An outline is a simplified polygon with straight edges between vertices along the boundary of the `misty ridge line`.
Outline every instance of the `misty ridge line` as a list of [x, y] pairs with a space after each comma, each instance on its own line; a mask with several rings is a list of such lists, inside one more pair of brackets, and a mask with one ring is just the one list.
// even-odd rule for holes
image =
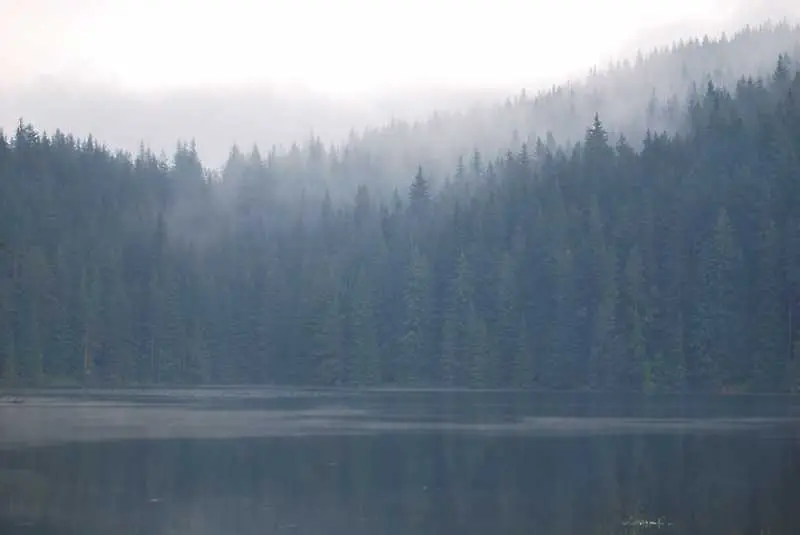
[[[798, 26], [785, 22], [767, 22], [755, 27], [747, 26], [730, 36], [692, 38], [638, 52], [633, 59], [616, 60], [603, 69], [592, 68], [584, 79], [566, 81], [528, 96], [526, 89], [503, 100], [498, 93], [482, 94], [455, 91], [432, 103], [434, 112], [425, 113], [426, 103], [414, 111], [390, 112], [391, 118], [380, 118], [385, 112], [361, 104], [335, 103], [335, 99], [282, 94], [266, 89], [241, 89], [231, 99], [205, 94], [202, 90], [137, 98], [114, 92], [94, 94], [90, 85], [67, 86], [29, 87], [23, 95], [5, 95], [6, 109], [36, 109], [25, 118], [36, 124], [67, 126], [69, 131], [81, 130], [130, 154], [140, 146], [152, 148], [167, 163], [167, 149], [194, 140], [207, 174], [220, 174], [236, 140], [251, 140], [249, 147], [259, 147], [266, 138], [270, 160], [290, 161], [315, 150], [336, 160], [344, 161], [353, 153], [380, 152], [388, 162], [383, 179], [395, 187], [406, 184], [420, 163], [435, 180], [444, 180], [461, 157], [467, 157], [477, 150], [490, 159], [552, 135], [551, 143], [566, 144], [580, 140], [585, 126], [595, 112], [599, 112], [610, 132], [623, 133], [630, 139], [640, 139], [646, 130], [675, 132], [684, 126], [681, 117], [645, 117], [641, 111], [673, 99], [676, 111], [708, 80], [729, 88], [740, 76], [766, 74], [779, 53], [800, 57]], [[682, 57], [698, 51], [706, 50], [706, 61], [716, 61], [714, 68], [682, 62]], [[727, 47], [722, 57], [714, 58], [716, 49]], [[154, 132], [149, 140], [140, 137], [147, 129]], [[401, 145], [407, 157], [398, 157], [396, 148]], [[176, 128], [192, 134], [176, 136]]]

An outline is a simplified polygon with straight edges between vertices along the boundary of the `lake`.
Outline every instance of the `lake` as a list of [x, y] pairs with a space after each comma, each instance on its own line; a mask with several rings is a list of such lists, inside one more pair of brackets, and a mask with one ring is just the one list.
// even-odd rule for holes
[[203, 389], [71, 390], [28, 391], [0, 398], [0, 532], [4, 534], [190, 534], [211, 535], [290, 534], [363, 535], [472, 534], [609, 535], [613, 534], [796, 535], [800, 532], [800, 399], [786, 396], [635, 396], [508, 392], [378, 390], [372, 391], [207, 388]]

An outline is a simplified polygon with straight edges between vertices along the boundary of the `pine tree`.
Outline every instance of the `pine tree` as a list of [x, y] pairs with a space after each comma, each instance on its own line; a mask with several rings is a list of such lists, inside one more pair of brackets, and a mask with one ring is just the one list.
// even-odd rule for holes
[[693, 314], [690, 344], [692, 360], [690, 370], [696, 387], [711, 388], [725, 385], [732, 379], [729, 364], [738, 357], [742, 349], [743, 317], [744, 311], [738, 288], [745, 285], [742, 261], [742, 255], [726, 210], [721, 208], [711, 233], [706, 239], [701, 251], [697, 271], [696, 299]]
[[441, 375], [445, 385], [451, 386], [464, 386], [468, 379], [466, 375], [469, 370], [469, 359], [473, 358], [474, 344], [471, 348], [469, 333], [470, 323], [473, 328], [477, 328], [478, 319], [474, 315], [473, 291], [471, 270], [465, 254], [461, 253], [458, 258], [455, 273], [449, 285], [447, 307], [445, 312], [442, 339], [442, 352]]
[[361, 270], [357, 276], [353, 290], [353, 302], [351, 306], [351, 341], [349, 350], [352, 369], [348, 373], [349, 383], [361, 386], [375, 386], [380, 384], [382, 379], [381, 365], [381, 354], [376, 323], [376, 310], [374, 303], [373, 289], [365, 271]]
[[753, 319], [755, 323], [750, 331], [752, 363], [748, 370], [742, 370], [742, 380], [752, 375], [755, 382], [754, 387], [763, 391], [784, 390], [787, 386], [784, 381], [785, 375], [785, 342], [788, 338], [788, 323], [784, 313], [784, 297], [782, 293], [782, 275], [780, 269], [780, 253], [777, 229], [772, 221], [768, 221], [761, 234], [757, 251], [757, 259], [754, 293], [756, 297], [753, 309]]
[[488, 331], [485, 321], [481, 318], [476, 310], [474, 303], [469, 303], [466, 313], [465, 330], [466, 341], [464, 359], [469, 359], [465, 363], [469, 374], [468, 383], [470, 387], [477, 388], [497, 387], [496, 366], [490, 346]]
[[497, 283], [496, 306], [496, 320], [492, 330], [492, 337], [493, 345], [496, 349], [496, 364], [499, 381], [503, 384], [511, 384], [515, 382], [520, 385], [530, 384], [530, 371], [526, 355], [520, 352], [519, 313], [517, 303], [518, 287], [517, 280], [518, 276], [516, 262], [510, 252], [505, 252], [498, 264], [496, 279]]
[[619, 295], [616, 279], [616, 259], [612, 251], [606, 249], [596, 260], [600, 265], [601, 272], [599, 282], [601, 293], [594, 312], [589, 360], [589, 366], [587, 382], [590, 387], [607, 389], [615, 386], [615, 377], [619, 380], [624, 377], [617, 366], [615, 361], [620, 358], [619, 328], [617, 314]]
[[409, 191], [409, 199], [412, 207], [418, 208], [424, 206], [430, 199], [430, 186], [428, 181], [423, 174], [422, 167], [419, 166]]
[[555, 281], [554, 290], [556, 297], [555, 308], [552, 312], [552, 322], [548, 333], [551, 339], [551, 349], [548, 356], [549, 361], [543, 370], [547, 383], [559, 388], [564, 388], [572, 384], [572, 378], [579, 374], [578, 363], [580, 356], [580, 335], [586, 315], [586, 309], [579, 304], [575, 284], [575, 261], [571, 248], [567, 246], [557, 254], [554, 266], [554, 275]]
[[315, 383], [325, 385], [342, 385], [345, 380], [345, 356], [343, 350], [343, 334], [342, 330], [340, 301], [337, 295], [327, 296], [321, 305], [313, 329], [311, 343], [311, 356], [313, 367], [313, 377]]
[[625, 350], [620, 356], [624, 359], [625, 369], [621, 370], [621, 376], [625, 378], [626, 386], [633, 388], [640, 386], [645, 391], [653, 390], [662, 380], [661, 362], [656, 363], [656, 357], [648, 357], [645, 334], [648, 317], [645, 299], [645, 285], [642, 259], [638, 248], [634, 246], [629, 252], [623, 271], [622, 302], [625, 345]]
[[416, 246], [412, 247], [404, 296], [405, 312], [403, 330], [400, 342], [401, 352], [399, 367], [401, 374], [405, 382], [416, 383], [424, 382], [431, 372], [432, 346], [431, 328], [432, 322], [432, 274], [428, 262]]

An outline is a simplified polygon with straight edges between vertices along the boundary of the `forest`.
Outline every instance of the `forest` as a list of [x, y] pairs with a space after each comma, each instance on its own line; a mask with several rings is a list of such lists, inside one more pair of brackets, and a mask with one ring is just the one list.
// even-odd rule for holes
[[[800, 75], [794, 62], [781, 53], [768, 74], [742, 77], [728, 88], [710, 81], [688, 93], [682, 106], [662, 105], [684, 125], [672, 131], [649, 129], [631, 141], [605, 127], [601, 112], [586, 112], [584, 137], [569, 145], [538, 138], [496, 157], [474, 151], [458, 159], [448, 179], [435, 183], [421, 161], [406, 187], [387, 194], [379, 187], [381, 162], [373, 162], [350, 200], [342, 201], [324, 190], [314, 195], [276, 155], [234, 150], [220, 174], [204, 169], [194, 143], [180, 143], [170, 162], [143, 147], [136, 155], [110, 149], [91, 137], [82, 140], [58, 131], [50, 135], [21, 120], [16, 132], [0, 137], [0, 375], [7, 384], [249, 384], [563, 389], [662, 392], [792, 391], [800, 387], [800, 210]], [[316, 168], [335, 174], [336, 161], [313, 149], [303, 156], [302, 176], [314, 176]]]

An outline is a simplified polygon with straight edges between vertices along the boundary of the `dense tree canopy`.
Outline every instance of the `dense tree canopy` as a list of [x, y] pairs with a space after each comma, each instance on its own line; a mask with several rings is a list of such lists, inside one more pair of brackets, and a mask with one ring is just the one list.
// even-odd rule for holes
[[581, 142], [564, 149], [538, 141], [493, 160], [475, 152], [462, 159], [448, 182], [433, 190], [423, 165], [391, 199], [371, 193], [368, 174], [350, 203], [301, 199], [287, 204], [276, 192], [295, 178], [254, 149], [248, 156], [235, 148], [221, 176], [204, 171], [193, 144], [179, 144], [171, 164], [143, 149], [135, 157], [109, 151], [90, 138], [82, 142], [60, 133], [48, 136], [21, 122], [15, 134], [0, 138], [0, 324], [0, 371], [7, 382], [272, 383], [334, 385], [423, 385], [664, 391], [789, 390], [800, 382], [800, 200], [800, 77], [784, 55], [769, 79], [742, 79], [731, 91], [710, 83], [684, 107], [685, 130], [676, 134], [648, 132], [635, 147], [623, 137], [611, 139], [599, 113], [585, 118], [589, 125]]

